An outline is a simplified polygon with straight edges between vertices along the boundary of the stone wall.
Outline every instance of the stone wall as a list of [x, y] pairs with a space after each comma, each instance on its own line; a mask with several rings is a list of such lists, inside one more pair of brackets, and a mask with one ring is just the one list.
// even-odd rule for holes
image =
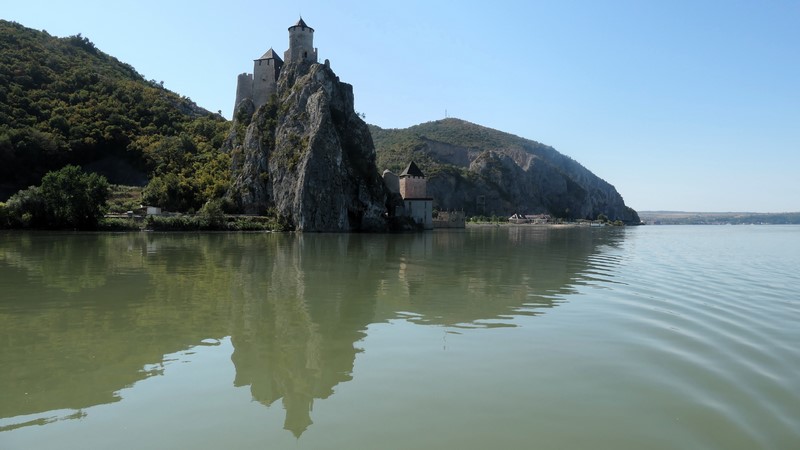
[[406, 199], [404, 201], [405, 211], [406, 215], [410, 217], [425, 230], [433, 229], [432, 211], [433, 205], [432, 199]]
[[434, 228], [465, 228], [465, 211], [439, 211], [437, 217], [433, 221]]
[[400, 194], [404, 199], [413, 198], [427, 198], [427, 184], [425, 178], [410, 176], [405, 176], [400, 178]]

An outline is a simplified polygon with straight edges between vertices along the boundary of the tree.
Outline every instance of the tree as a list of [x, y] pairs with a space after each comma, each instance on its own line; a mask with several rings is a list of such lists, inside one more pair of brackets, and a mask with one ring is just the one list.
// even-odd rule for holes
[[188, 183], [188, 181], [183, 183], [180, 177], [174, 173], [170, 172], [160, 176], [153, 177], [144, 189], [142, 193], [143, 202], [148, 205], [158, 206], [170, 211], [184, 211], [190, 208], [190, 202], [185, 200], [193, 197], [191, 191], [191, 187]]
[[51, 226], [59, 228], [65, 227], [70, 228], [88, 229], [95, 228], [103, 216], [109, 188], [107, 180], [102, 176], [95, 173], [85, 173], [79, 166], [69, 165], [57, 171], [47, 173], [42, 180], [41, 190]]
[[69, 165], [57, 171], [49, 172], [43, 177], [41, 186], [33, 186], [12, 196], [6, 204], [7, 212], [11, 222], [17, 226], [62, 229], [66, 228], [85, 229], [94, 229], [103, 216], [109, 188], [108, 182], [103, 176], [93, 173], [85, 173], [79, 166]]

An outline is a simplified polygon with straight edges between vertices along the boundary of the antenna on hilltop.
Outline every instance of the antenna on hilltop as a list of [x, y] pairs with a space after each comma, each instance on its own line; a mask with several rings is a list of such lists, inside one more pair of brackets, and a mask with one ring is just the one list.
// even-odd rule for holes
[[445, 111], [445, 118], [448, 118], [448, 113], [446, 108]]

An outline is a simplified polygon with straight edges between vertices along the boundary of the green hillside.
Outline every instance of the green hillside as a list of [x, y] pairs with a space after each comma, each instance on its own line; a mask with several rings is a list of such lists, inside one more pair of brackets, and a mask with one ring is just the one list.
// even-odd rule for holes
[[153, 179], [155, 183], [144, 191], [166, 206], [176, 209], [197, 208], [210, 198], [222, 196], [229, 179], [229, 157], [218, 151], [230, 124], [221, 117], [196, 106], [191, 100], [164, 89], [158, 82], [145, 80], [134, 68], [102, 52], [88, 39], [80, 35], [60, 38], [11, 22], [0, 20], [0, 202], [20, 189], [39, 183], [44, 173], [73, 163], [106, 176], [111, 183], [142, 185]]
[[553, 149], [537, 142], [525, 139], [506, 133], [458, 119], [452, 118], [419, 124], [405, 129], [385, 129], [375, 126], [370, 126], [375, 145], [378, 150], [378, 160], [379, 166], [394, 170], [400, 170], [408, 163], [408, 159], [413, 157], [428, 161], [434, 166], [448, 163], [426, 151], [428, 141], [434, 141], [474, 151], [480, 151], [492, 149], [514, 149], [553, 154], [557, 153]]

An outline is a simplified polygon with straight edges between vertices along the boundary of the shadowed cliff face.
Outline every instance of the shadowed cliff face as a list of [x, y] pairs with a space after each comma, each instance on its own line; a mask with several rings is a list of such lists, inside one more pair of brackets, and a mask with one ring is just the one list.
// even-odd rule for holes
[[284, 66], [278, 81], [277, 94], [265, 105], [254, 112], [252, 102], [245, 100], [237, 108], [230, 134], [223, 148], [232, 155], [232, 184], [228, 196], [243, 212], [262, 214], [269, 210], [283, 217], [297, 230], [314, 231], [378, 231], [387, 228], [383, 215], [388, 194], [376, 168], [374, 147], [368, 127], [354, 111], [352, 86], [341, 82], [328, 66], [319, 64], [293, 63]]

